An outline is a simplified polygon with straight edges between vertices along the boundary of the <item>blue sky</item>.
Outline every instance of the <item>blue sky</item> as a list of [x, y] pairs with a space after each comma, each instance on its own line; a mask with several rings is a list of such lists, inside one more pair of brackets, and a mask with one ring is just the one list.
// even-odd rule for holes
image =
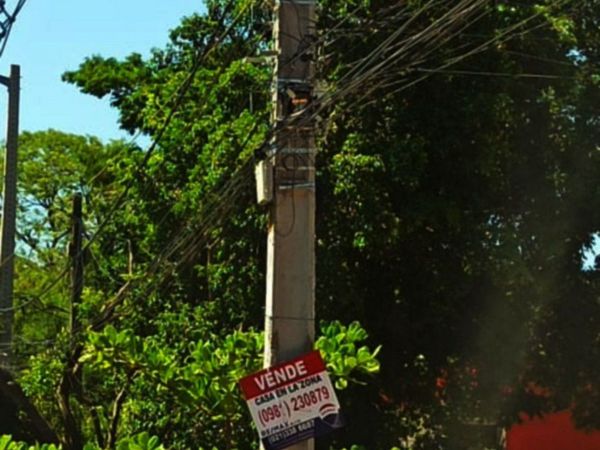
[[[95, 135], [105, 140], [127, 136], [118, 129], [116, 112], [111, 109], [107, 101], [82, 94], [74, 87], [61, 81], [63, 71], [77, 68], [84, 58], [93, 54], [108, 56], [123, 57], [133, 52], [145, 54], [153, 47], [161, 47], [168, 41], [168, 31], [176, 26], [182, 17], [203, 10], [203, 0], [28, 0], [15, 23], [5, 52], [0, 60], [0, 74], [9, 75], [11, 64], [20, 64], [22, 77], [21, 102], [21, 130], [35, 131], [53, 128], [68, 132]], [[5, 136], [6, 108], [6, 95], [0, 91], [0, 136]], [[17, 0], [7, 0], [7, 5], [11, 11]]]

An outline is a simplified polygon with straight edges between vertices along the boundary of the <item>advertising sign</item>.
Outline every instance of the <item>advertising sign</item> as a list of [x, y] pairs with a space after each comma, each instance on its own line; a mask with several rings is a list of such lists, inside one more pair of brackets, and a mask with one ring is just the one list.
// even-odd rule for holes
[[342, 426], [339, 403], [319, 351], [314, 352], [248, 376], [241, 380], [240, 384], [261, 439], [266, 450], [274, 450], [283, 449], [296, 443], [329, 432]]

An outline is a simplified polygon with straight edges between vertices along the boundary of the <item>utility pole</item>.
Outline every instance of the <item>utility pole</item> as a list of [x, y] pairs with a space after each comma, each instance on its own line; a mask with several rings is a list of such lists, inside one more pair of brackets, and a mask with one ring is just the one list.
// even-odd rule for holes
[[84, 261], [82, 249], [83, 226], [82, 213], [82, 195], [78, 193], [73, 196], [72, 207], [72, 233], [70, 249], [71, 267], [71, 293], [70, 316], [70, 328], [71, 338], [73, 338], [79, 326], [78, 316], [83, 288], [84, 266]]
[[82, 195], [78, 193], [73, 196], [71, 222], [71, 241], [69, 247], [71, 285], [70, 320], [69, 326], [70, 332], [70, 344], [64, 371], [57, 389], [58, 404], [62, 418], [65, 432], [63, 438], [63, 447], [72, 450], [81, 450], [84, 446], [81, 430], [72, 407], [71, 398], [73, 394], [81, 398], [82, 375], [78, 363], [77, 348], [82, 346], [77, 342], [76, 333], [79, 327], [78, 317], [84, 279], [84, 259], [82, 250], [83, 232], [82, 207]]
[[[314, 71], [311, 52], [315, 34], [315, 0], [277, 0], [275, 8], [275, 19], [274, 30], [276, 61], [273, 100], [273, 119], [275, 130], [273, 145], [267, 156], [257, 167], [257, 184], [259, 203], [270, 203], [270, 220], [268, 234], [265, 327], [265, 368], [312, 351], [315, 333], [315, 185], [315, 133], [310, 108], [313, 95]], [[312, 439], [290, 447], [294, 450], [311, 450], [315, 447]]]
[[4, 165], [3, 203], [0, 238], [0, 319], [0, 366], [10, 367], [12, 359], [12, 330], [14, 313], [13, 308], [13, 283], [16, 217], [17, 195], [17, 151], [18, 145], [19, 123], [20, 65], [11, 65], [10, 77], [0, 76], [0, 82], [8, 87], [8, 116], [6, 146]]

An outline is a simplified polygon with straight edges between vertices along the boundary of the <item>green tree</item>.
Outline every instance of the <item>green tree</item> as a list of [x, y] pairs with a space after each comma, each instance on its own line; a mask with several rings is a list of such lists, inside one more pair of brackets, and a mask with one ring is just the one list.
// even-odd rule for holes
[[[318, 314], [324, 319], [361, 320], [374, 342], [381, 343], [381, 378], [366, 387], [351, 386], [342, 399], [351, 427], [322, 446], [343, 447], [358, 443], [368, 448], [468, 448], [463, 426], [474, 421], [507, 424], [516, 421], [518, 412], [542, 413], [573, 406], [580, 425], [593, 427], [599, 424], [597, 323], [600, 319], [598, 270], [582, 271], [582, 254], [600, 228], [598, 98], [599, 19], [596, 1], [411, 2], [326, 0], [320, 3], [318, 48], [320, 75], [328, 87], [315, 104], [322, 125], [318, 166]], [[80, 353], [91, 378], [93, 362], [114, 374], [113, 381], [90, 378], [88, 388], [99, 413], [85, 422], [85, 435], [94, 436], [94, 422], [105, 431], [122, 385], [131, 383], [121, 418], [136, 433], [145, 421], [134, 402], [143, 394], [150, 398], [171, 361], [181, 364], [189, 355], [189, 343], [205, 332], [208, 351], [216, 356], [235, 336], [231, 330], [261, 326], [266, 215], [253, 202], [250, 165], [268, 139], [270, 68], [246, 62], [266, 47], [271, 31], [270, 2], [231, 2], [208, 1], [207, 14], [188, 17], [171, 33], [169, 44], [146, 59], [136, 54], [122, 60], [94, 56], [63, 77], [88, 94], [110, 98], [125, 129], [159, 140], [150, 150], [123, 163], [126, 197], [98, 252], [111, 258], [113, 280], [135, 281], [117, 303], [104, 302], [121, 284], [113, 281], [101, 290], [100, 275], [88, 323], [98, 323]], [[185, 446], [186, 408], [169, 415], [177, 402], [165, 400], [145, 406], [157, 409], [150, 431], [174, 447]], [[137, 353], [121, 358], [118, 344], [156, 346], [158, 379], [146, 370], [136, 373]], [[211, 427], [229, 413], [203, 414], [195, 438], [217, 443]], [[135, 264], [129, 274], [127, 240], [133, 243]], [[343, 372], [355, 361], [342, 359], [333, 369]], [[251, 345], [245, 340], [229, 349], [235, 354]], [[551, 396], [535, 396], [532, 387], [546, 388]], [[186, 324], [197, 313], [199, 326]]]
[[[598, 85], [593, 74], [597, 71], [598, 34], [589, 24], [598, 18], [591, 2], [504, 2], [496, 8], [486, 4], [484, 17], [417, 64], [403, 59], [389, 61], [380, 77], [396, 79], [399, 87], [418, 81], [412, 88], [397, 92], [389, 88], [345, 94], [332, 108], [321, 154], [323, 204], [319, 225], [321, 271], [319, 297], [335, 300], [320, 304], [326, 317], [357, 316], [383, 345], [382, 384], [386, 397], [394, 400], [389, 410], [415, 412], [435, 431], [434, 446], [446, 441], [447, 448], [468, 448], [458, 426], [475, 420], [503, 424], [515, 421], [520, 410], [535, 413], [573, 406], [582, 426], [598, 424], [598, 410], [592, 407], [598, 369], [594, 337], [599, 316], [597, 271], [582, 272], [582, 254], [599, 228], [597, 184], [599, 169], [597, 118]], [[338, 33], [343, 37], [330, 51], [330, 83], [342, 87], [348, 82], [342, 77], [391, 34], [391, 25], [351, 34], [358, 27], [350, 22]], [[405, 33], [414, 36], [436, 22], [455, 1], [420, 12], [424, 2], [413, 2], [413, 20]], [[375, 433], [390, 446], [399, 442], [384, 429], [402, 427], [403, 419], [370, 424], [379, 431], [355, 429], [356, 441], [368, 444]], [[448, 67], [448, 62], [495, 37], [526, 18], [526, 30], [496, 41], [490, 47]], [[359, 10], [356, 22], [366, 24], [375, 19], [382, 1]], [[336, 2], [328, 2], [334, 17], [323, 16], [325, 31], [347, 14]], [[533, 395], [531, 385], [542, 386], [555, 394], [546, 399]], [[398, 18], [404, 24], [411, 13]], [[413, 53], [420, 58], [418, 44]]]
[[[59, 279], [67, 267], [67, 250], [70, 238], [71, 216], [71, 204], [74, 193], [81, 193], [85, 200], [85, 230], [88, 240], [93, 236], [119, 190], [125, 174], [119, 168], [127, 159], [135, 156], [137, 149], [122, 142], [117, 141], [104, 145], [96, 138], [73, 135], [53, 130], [39, 132], [23, 132], [20, 137], [19, 194], [17, 279], [16, 284], [16, 306], [22, 314], [17, 316], [16, 330], [18, 336], [28, 338], [16, 344], [27, 346], [27, 339], [41, 343], [55, 336], [64, 322], [64, 313], [68, 308], [65, 294], [68, 284], [61, 281], [54, 287], [54, 281]], [[94, 246], [89, 254], [92, 264], [87, 270], [108, 270], [105, 261], [97, 261], [98, 246]], [[90, 287], [94, 285], [93, 277], [89, 277]]]

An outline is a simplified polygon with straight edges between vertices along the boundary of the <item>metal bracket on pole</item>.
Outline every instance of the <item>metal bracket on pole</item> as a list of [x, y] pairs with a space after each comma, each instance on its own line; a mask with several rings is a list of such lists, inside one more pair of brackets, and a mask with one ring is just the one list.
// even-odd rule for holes
[[280, 190], [315, 190], [316, 188], [316, 184], [314, 183], [302, 183], [298, 184], [282, 185], [278, 186], [279, 191]]

